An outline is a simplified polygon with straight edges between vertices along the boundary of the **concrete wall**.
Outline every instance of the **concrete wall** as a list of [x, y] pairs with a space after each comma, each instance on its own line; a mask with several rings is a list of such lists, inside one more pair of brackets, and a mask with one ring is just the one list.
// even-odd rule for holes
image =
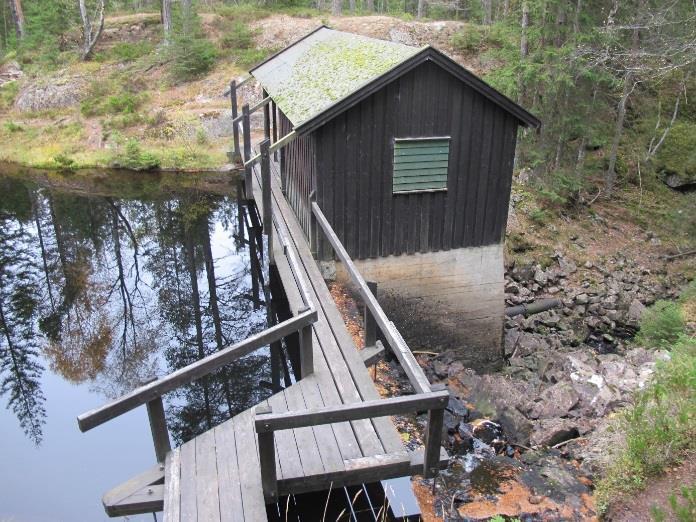
[[[378, 282], [378, 298], [390, 318], [398, 327], [412, 350], [441, 351], [454, 350], [467, 366], [485, 371], [499, 368], [502, 363], [502, 345], [504, 310], [504, 272], [502, 244], [465, 248], [428, 253], [420, 253], [354, 261], [366, 280]], [[347, 281], [347, 274], [337, 263], [337, 279]]]

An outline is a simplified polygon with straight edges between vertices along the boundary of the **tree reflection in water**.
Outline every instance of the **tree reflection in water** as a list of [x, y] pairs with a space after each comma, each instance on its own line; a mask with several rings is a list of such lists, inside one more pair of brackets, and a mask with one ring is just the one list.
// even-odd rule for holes
[[[258, 306], [258, 281], [252, 282], [250, 252], [246, 250], [239, 207], [233, 198], [183, 189], [164, 194], [124, 198], [117, 194], [97, 195], [74, 194], [8, 178], [0, 179], [0, 391], [25, 432], [37, 445], [41, 440], [45, 413], [41, 382], [44, 365], [72, 383], [87, 383], [106, 398], [118, 397], [156, 375], [165, 375], [265, 328], [267, 311]], [[269, 350], [261, 350], [165, 397], [170, 430], [176, 442], [181, 443], [265, 398], [270, 392], [258, 385], [270, 376]]]

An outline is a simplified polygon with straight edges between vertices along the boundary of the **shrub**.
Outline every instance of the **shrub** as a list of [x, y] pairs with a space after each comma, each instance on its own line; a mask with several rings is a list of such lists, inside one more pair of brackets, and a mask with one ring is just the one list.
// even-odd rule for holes
[[24, 128], [20, 125], [12, 121], [8, 121], [4, 123], [5, 130], [11, 133], [20, 132], [24, 130]]
[[77, 166], [76, 162], [68, 155], [64, 153], [62, 153], [53, 157], [52, 159], [55, 164], [57, 169], [59, 172], [68, 173], [76, 171]]
[[144, 40], [137, 42], [121, 42], [117, 43], [112, 47], [95, 57], [99, 60], [103, 60], [102, 59], [119, 62], [123, 62], [134, 61], [153, 52], [155, 46], [150, 42]]
[[147, 97], [143, 94], [136, 94], [126, 91], [113, 94], [106, 94], [100, 89], [91, 92], [90, 96], [81, 102], [81, 113], [86, 117], [113, 114], [134, 114], [143, 103]]
[[7, 109], [11, 108], [16, 98], [19, 91], [19, 83], [16, 81], [12, 81], [0, 86], [0, 111], [9, 110]]
[[619, 427], [625, 434], [625, 446], [608, 469], [606, 475], [597, 485], [596, 493], [599, 510], [605, 510], [610, 502], [620, 495], [630, 493], [642, 487], [648, 478], [662, 472], [665, 468], [678, 462], [689, 452], [696, 449], [696, 339], [683, 337], [673, 347], [670, 361], [658, 364], [653, 382], [646, 388], [636, 394], [634, 406], [625, 411], [619, 419]]
[[150, 170], [160, 167], [160, 160], [152, 154], [141, 150], [139, 143], [136, 139], [130, 139], [126, 144], [125, 151], [115, 156], [110, 162], [113, 167], [134, 170]]
[[636, 339], [638, 343], [644, 346], [649, 346], [666, 347], [676, 342], [685, 329], [685, 324], [681, 310], [677, 303], [666, 301], [657, 301], [654, 305], [645, 311], [640, 322], [640, 329]]
[[211, 70], [215, 63], [217, 58], [217, 51], [212, 43], [203, 37], [183, 35], [175, 38], [170, 47], [170, 56], [172, 60], [171, 73], [175, 80], [188, 80], [196, 78], [206, 73]]
[[227, 28], [225, 28], [224, 33], [220, 41], [221, 47], [224, 49], [249, 49], [253, 47], [255, 42], [255, 32], [253, 31], [243, 22], [236, 20]]
[[450, 43], [455, 49], [461, 52], [471, 52], [480, 50], [485, 42], [486, 38], [486, 29], [476, 26], [466, 26], [461, 30], [454, 33], [451, 38]]
[[657, 154], [657, 170], [667, 175], [676, 175], [688, 180], [696, 180], [696, 123], [691, 123], [683, 122], [674, 125]]

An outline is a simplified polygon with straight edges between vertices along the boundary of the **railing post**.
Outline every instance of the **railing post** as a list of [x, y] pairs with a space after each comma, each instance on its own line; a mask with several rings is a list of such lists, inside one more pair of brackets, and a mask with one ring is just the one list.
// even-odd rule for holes
[[312, 325], [307, 325], [301, 329], [299, 333], [300, 341], [300, 362], [301, 378], [305, 378], [313, 373], [313, 355], [312, 332]]
[[[243, 138], [244, 142], [243, 147], [243, 161], [248, 161], [251, 157], [251, 146], [249, 105], [245, 104], [242, 108], [242, 116]], [[247, 200], [253, 199], [252, 172], [253, 167], [250, 165], [245, 167], [245, 195]]]
[[170, 441], [163, 404], [161, 396], [159, 396], [148, 402], [146, 406], [154, 445], [157, 462], [164, 463], [166, 455], [171, 449]]
[[[277, 108], [275, 102], [271, 100], [270, 104], [271, 108], [272, 120], [272, 142], [275, 143], [278, 141], [277, 114]], [[278, 153], [276, 150], [274, 153], [274, 160], [277, 161], [278, 157]]]
[[274, 264], [273, 253], [273, 230], [272, 207], [272, 192], [271, 181], [270, 158], [270, 139], [266, 138], [260, 145], [261, 163], [262, 196], [263, 208], [263, 233], [268, 237], [268, 252], [270, 264]]
[[[424, 467], [423, 474], [424, 478], [433, 478], [438, 475], [439, 471], [440, 453], [442, 433], [443, 428], [444, 412], [448, 402], [448, 398], [444, 398], [441, 407], [435, 408], [428, 411], [428, 417], [427, 430], [425, 442]], [[432, 391], [440, 391], [446, 388], [444, 385], [432, 385]]]
[[[278, 494], [277, 487], [277, 477], [275, 457], [274, 431], [257, 433], [261, 476], [262, 488], [266, 500], [275, 500]], [[272, 413], [271, 407], [267, 406], [258, 406], [256, 409], [256, 415], [260, 415]]]
[[239, 133], [238, 122], [234, 122], [238, 115], [237, 87], [236, 80], [232, 80], [230, 83], [230, 95], [231, 107], [233, 122], [233, 143], [234, 149], [231, 158], [232, 162], [236, 163], [241, 160], [240, 148]]
[[319, 244], [318, 226], [316, 217], [314, 212], [313, 205], [316, 200], [316, 195], [315, 191], [312, 191], [309, 196], [310, 226], [309, 235], [310, 249], [311, 253], [314, 258], [318, 258], [319, 252]]
[[[375, 320], [367, 305], [364, 303], [364, 343], [365, 347], [374, 346], [377, 340], [377, 325]], [[367, 282], [367, 286], [372, 294], [377, 297], [377, 282]]]
[[[263, 108], [264, 114], [264, 138], [270, 139], [271, 135], [270, 122], [270, 102], [265, 104]], [[268, 98], [268, 94], [264, 89], [263, 94], [263, 99]]]

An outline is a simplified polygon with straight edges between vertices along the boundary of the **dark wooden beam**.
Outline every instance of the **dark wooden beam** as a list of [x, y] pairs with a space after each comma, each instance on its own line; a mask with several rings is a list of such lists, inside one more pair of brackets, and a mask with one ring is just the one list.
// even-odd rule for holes
[[305, 326], [312, 324], [317, 320], [317, 312], [313, 308], [294, 317], [276, 325], [246, 339], [176, 371], [167, 376], [145, 385], [99, 408], [94, 409], [79, 416], [77, 420], [79, 428], [83, 433], [91, 429], [169, 392], [206, 375], [235, 360], [301, 329]]
[[366, 401], [359, 403], [350, 403], [337, 406], [325, 407], [308, 410], [257, 416], [255, 423], [257, 432], [264, 432], [313, 426], [378, 417], [387, 416], [434, 409], [444, 409], [449, 399], [448, 390], [434, 392], [420, 393], [414, 395]]

